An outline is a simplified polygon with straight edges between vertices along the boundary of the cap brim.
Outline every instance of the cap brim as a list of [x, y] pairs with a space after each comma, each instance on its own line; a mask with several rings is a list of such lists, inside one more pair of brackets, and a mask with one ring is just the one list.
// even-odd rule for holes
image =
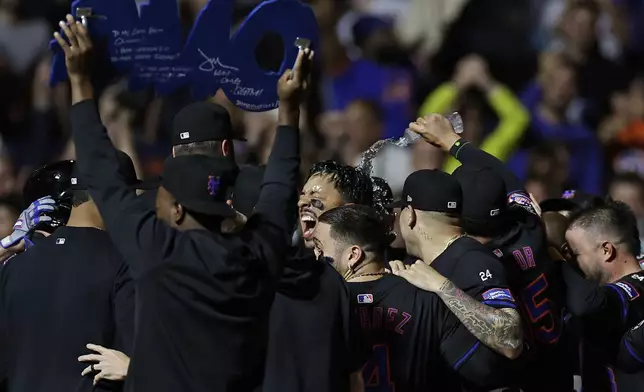
[[399, 201], [395, 201], [392, 203], [384, 205], [383, 207], [387, 209], [404, 208], [408, 206], [409, 205], [406, 201], [402, 200], [397, 200]]
[[131, 185], [136, 189], [145, 190], [150, 190], [155, 189], [159, 187], [161, 183], [161, 179], [159, 178], [155, 178], [157, 179], [145, 180], [139, 180], [134, 184]]
[[194, 202], [185, 202], [177, 201], [182, 205], [190, 211], [201, 214], [211, 216], [218, 216], [222, 217], [231, 218], [236, 216], [235, 210], [227, 204], [222, 202], [204, 202], [200, 201]]
[[569, 211], [575, 209], [579, 206], [576, 202], [570, 199], [557, 198], [555, 199], [549, 199], [542, 201], [539, 205], [542, 212], [548, 212]]
[[172, 147], [176, 146], [188, 144], [192, 143], [207, 142], [221, 142], [221, 141], [229, 139], [233, 141], [238, 141], [247, 142], [247, 139], [242, 137], [233, 137], [229, 138], [221, 138], [202, 140], [179, 139], [178, 140], [174, 139], [173, 138]]
[[[138, 180], [134, 183], [128, 184], [129, 187], [140, 190], [150, 190], [158, 188], [161, 184], [161, 179], [155, 179], [153, 180], [146, 180], [144, 181]], [[88, 187], [82, 184], [75, 185], [71, 185], [69, 189], [76, 191], [84, 191], [88, 190]]]

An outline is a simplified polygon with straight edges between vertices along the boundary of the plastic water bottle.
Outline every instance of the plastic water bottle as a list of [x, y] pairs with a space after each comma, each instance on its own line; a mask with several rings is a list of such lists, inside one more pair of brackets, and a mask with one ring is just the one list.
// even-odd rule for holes
[[[404, 147], [410, 144], [414, 143], [421, 138], [421, 135], [415, 132], [410, 129], [406, 129], [402, 138], [397, 142], [395, 144], [401, 147]], [[461, 134], [463, 131], [463, 123], [462, 118], [458, 112], [455, 112], [450, 115], [446, 117], [450, 122], [456, 134]]]

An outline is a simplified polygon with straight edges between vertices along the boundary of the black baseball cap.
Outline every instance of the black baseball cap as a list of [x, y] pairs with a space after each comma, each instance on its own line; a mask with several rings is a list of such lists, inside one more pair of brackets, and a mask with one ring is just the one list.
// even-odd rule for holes
[[461, 215], [465, 218], [471, 218], [481, 222], [488, 222], [496, 218], [501, 216], [507, 205], [506, 187], [503, 179], [491, 169], [487, 168], [474, 168], [470, 166], [461, 165], [453, 172], [452, 176], [458, 180], [461, 186], [463, 194], [463, 203]]
[[460, 184], [454, 177], [442, 171], [425, 169], [414, 172], [407, 177], [403, 187], [402, 199], [391, 204], [385, 206], [385, 208], [403, 208], [409, 206], [421, 211], [431, 211], [436, 212], [461, 214], [463, 196]]
[[234, 136], [231, 120], [229, 113], [223, 106], [210, 102], [196, 102], [186, 106], [175, 115], [173, 123], [173, 131], [172, 140], [173, 146], [197, 142], [212, 141], [222, 141], [227, 139], [246, 140]]
[[541, 212], [547, 212], [570, 211], [596, 205], [604, 201], [601, 197], [589, 194], [582, 191], [570, 189], [572, 190], [565, 190], [559, 198], [546, 199], [540, 203]]
[[239, 169], [235, 163], [224, 157], [213, 157], [201, 155], [188, 155], [166, 159], [162, 179], [162, 185], [176, 200], [180, 204], [192, 212], [211, 216], [234, 217], [236, 212], [227, 203], [231, 190], [235, 184]]
[[235, 183], [232, 202], [234, 208], [241, 213], [247, 216], [251, 215], [258, 200], [265, 172], [265, 166], [246, 165], [241, 167]]
[[[116, 150], [119, 165], [118, 172], [122, 177], [126, 184], [137, 189], [147, 190], [156, 188], [158, 185], [158, 181], [153, 181], [145, 182], [138, 179], [136, 173], [134, 165], [129, 155], [122, 151]], [[74, 167], [70, 180], [70, 185], [72, 190], [87, 190], [87, 185], [80, 174], [77, 163]]]

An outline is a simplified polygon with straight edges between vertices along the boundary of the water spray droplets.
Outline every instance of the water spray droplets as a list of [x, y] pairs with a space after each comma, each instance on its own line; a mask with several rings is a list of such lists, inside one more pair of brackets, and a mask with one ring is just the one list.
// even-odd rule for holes
[[[399, 138], [390, 138], [377, 141], [363, 153], [362, 157], [357, 169], [370, 176], [373, 174], [373, 161], [381, 149], [386, 145], [392, 145], [403, 148], [412, 144], [421, 139], [421, 136], [410, 129], [406, 129], [404, 135]], [[459, 113], [455, 112], [446, 117], [451, 123], [455, 133], [459, 134], [463, 132], [463, 122]]]

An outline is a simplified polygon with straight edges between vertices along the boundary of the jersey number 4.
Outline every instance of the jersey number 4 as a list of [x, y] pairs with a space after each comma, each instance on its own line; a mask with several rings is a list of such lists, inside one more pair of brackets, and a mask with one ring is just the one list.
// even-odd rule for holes
[[541, 274], [523, 290], [523, 301], [532, 324], [533, 331], [537, 340], [543, 343], [554, 343], [559, 339], [561, 332], [561, 315], [556, 313], [556, 307], [547, 297], [548, 282], [544, 274]]
[[363, 374], [365, 385], [365, 392], [395, 392], [395, 387], [390, 378], [390, 370], [389, 351], [387, 345], [375, 345], [373, 348], [373, 354], [363, 369]]

